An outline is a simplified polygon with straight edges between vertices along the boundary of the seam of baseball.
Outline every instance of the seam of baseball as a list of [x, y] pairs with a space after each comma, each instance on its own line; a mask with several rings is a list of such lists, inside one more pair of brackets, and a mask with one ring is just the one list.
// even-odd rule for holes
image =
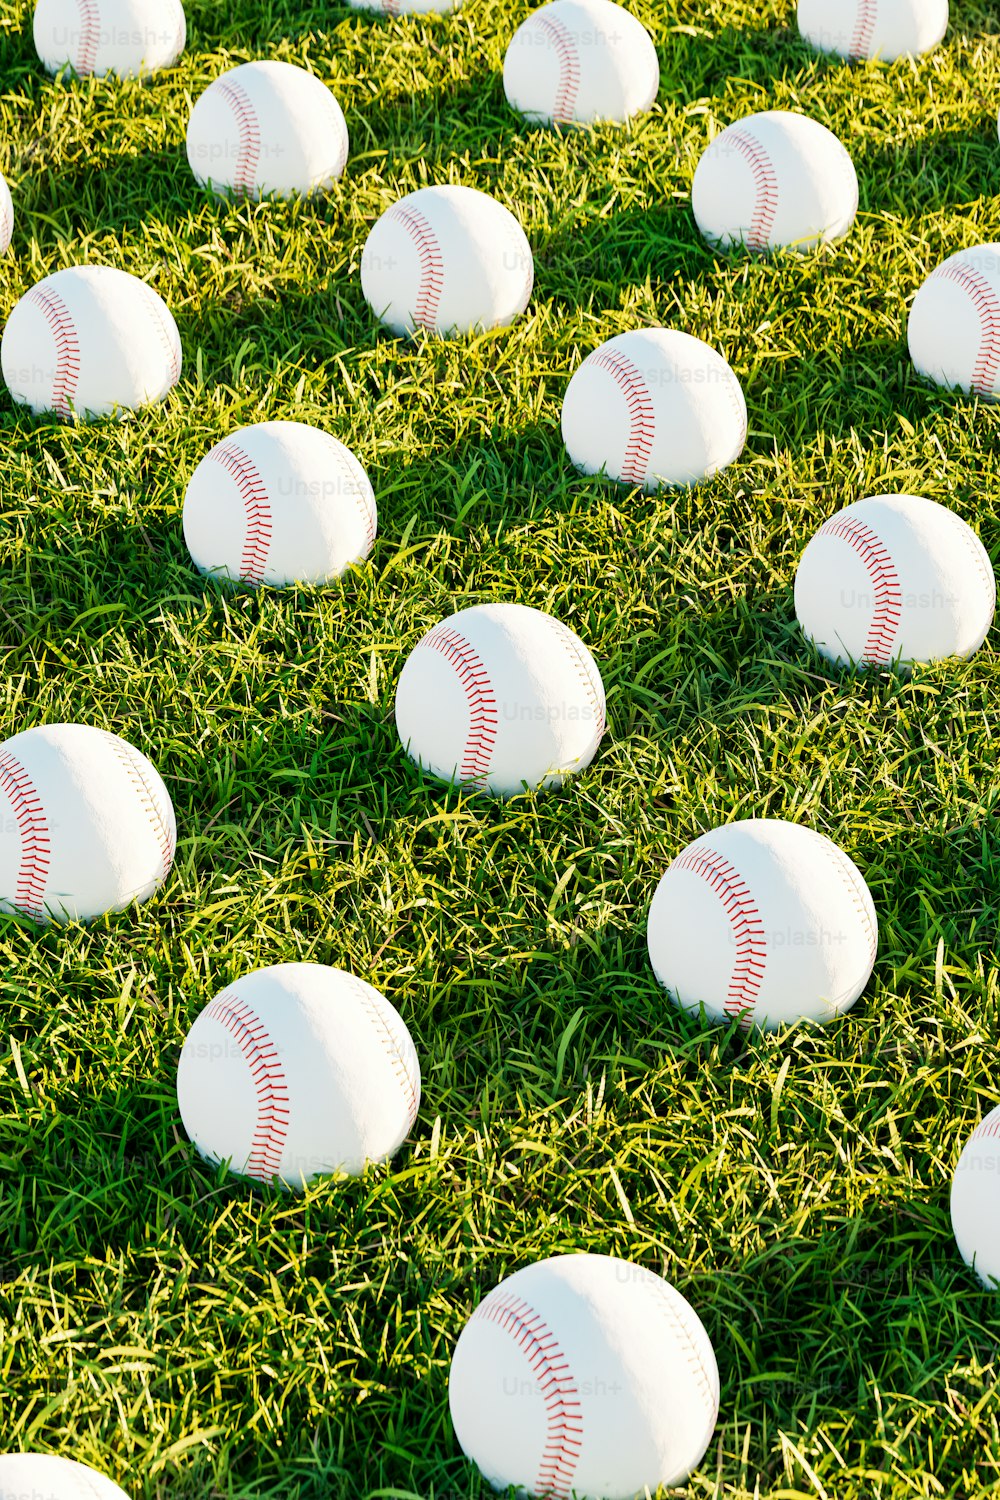
[[0, 791], [5, 792], [11, 804], [21, 842], [21, 857], [15, 890], [15, 904], [39, 921], [44, 911], [44, 899], [50, 864], [51, 847], [48, 824], [42, 799], [34, 783], [19, 760], [9, 752], [1, 752], [0, 757]]
[[177, 18], [171, 63], [176, 62], [182, 53], [186, 39], [186, 18], [183, 6], [182, 0], [175, 0], [175, 6], [177, 14]]
[[594, 679], [594, 675], [581, 648], [581, 644], [573, 631], [557, 620], [551, 619], [555, 634], [569, 654], [575, 669], [585, 687], [593, 709], [595, 721], [598, 726], [597, 736], [598, 742], [603, 736], [606, 725], [606, 713], [603, 693]]
[[745, 396], [741, 402], [737, 394], [737, 389], [742, 394], [738, 379], [728, 362], [725, 362], [724, 384], [731, 406], [739, 424], [740, 434], [738, 451], [742, 451], [746, 441], [748, 429], [748, 412], [746, 407]]
[[329, 88], [324, 85], [328, 101], [328, 111], [338, 134], [338, 150], [333, 170], [335, 177], [339, 178], [343, 173], [347, 162], [349, 151], [349, 137], [342, 111], [338, 101]]
[[257, 467], [242, 447], [230, 438], [212, 449], [207, 456], [224, 468], [236, 484], [245, 511], [246, 531], [240, 565], [240, 580], [259, 585], [264, 575], [272, 537], [272, 514], [269, 493]]
[[138, 793], [160, 847], [162, 863], [161, 880], [165, 880], [172, 866], [175, 850], [176, 834], [160, 808], [155, 790], [147, 779], [140, 754], [132, 745], [110, 732], [101, 730], [101, 734], [125, 770]]
[[493, 1323], [511, 1336], [528, 1361], [541, 1391], [546, 1411], [547, 1432], [536, 1483], [537, 1493], [559, 1500], [568, 1500], [583, 1441], [583, 1413], [578, 1389], [568, 1362], [555, 1336], [544, 1320], [529, 1303], [499, 1288], [480, 1304], [473, 1316]]
[[848, 544], [861, 558], [873, 586], [875, 598], [873, 614], [865, 644], [862, 662], [883, 665], [891, 661], [893, 648], [901, 621], [903, 604], [898, 574], [890, 552], [874, 529], [853, 517], [840, 515], [832, 517], [820, 530], [819, 536], [839, 538]]
[[77, 6], [80, 16], [81, 34], [75, 70], [81, 76], [92, 73], [95, 66], [100, 37], [100, 19], [98, 5], [92, 0], [77, 0]]
[[[518, 222], [516, 226], [517, 232], [511, 234], [511, 254], [514, 259], [519, 257], [525, 261], [525, 271], [520, 299], [517, 309], [517, 315], [522, 314], [526, 309], [531, 298], [534, 286], [535, 275], [533, 253], [521, 226]], [[528, 253], [525, 259], [525, 249]]]
[[457, 631], [445, 624], [438, 624], [417, 645], [436, 650], [454, 667], [467, 699], [469, 711], [469, 729], [459, 770], [461, 781], [482, 788], [488, 778], [499, 722], [496, 697], [486, 666], [470, 643]]
[[369, 1017], [401, 1087], [407, 1111], [407, 1130], [411, 1129], [416, 1119], [419, 1108], [419, 1090], [401, 1049], [381, 1008], [382, 996], [352, 975], [348, 975], [353, 989]]
[[688, 1305], [679, 1292], [653, 1273], [649, 1271], [649, 1286], [656, 1296], [673, 1328], [682, 1338], [685, 1356], [693, 1372], [700, 1391], [711, 1413], [709, 1431], [713, 1429], [718, 1416], [719, 1396], [699, 1349], [698, 1342], [687, 1317]]
[[1000, 365], [1000, 300], [990, 282], [973, 267], [962, 263], [950, 264], [946, 262], [933, 273], [934, 277], [951, 280], [961, 287], [970, 297], [980, 325], [980, 346], [973, 366], [971, 384], [973, 393], [980, 396], [993, 396]]
[[858, 7], [855, 25], [850, 44], [850, 57], [856, 60], [868, 57], [870, 45], [878, 10], [878, 0], [857, 0]]
[[324, 433], [332, 455], [335, 459], [339, 468], [347, 470], [348, 474], [355, 482], [353, 496], [365, 530], [366, 553], [370, 552], [375, 540], [377, 529], [377, 509], [369, 479], [362, 466], [350, 449], [343, 445], [329, 433]]
[[557, 122], [572, 121], [580, 83], [580, 62], [575, 39], [562, 22], [538, 12], [534, 18], [536, 23], [547, 35], [556, 53], [559, 66], [559, 78], [551, 117]]
[[74, 402], [79, 381], [81, 360], [79, 340], [73, 319], [63, 299], [51, 289], [35, 285], [25, 295], [39, 306], [54, 338], [56, 357], [56, 366], [53, 377], [51, 397], [53, 408], [60, 417], [68, 418], [74, 414]]
[[408, 233], [416, 249], [419, 263], [419, 284], [413, 317], [415, 325], [430, 330], [435, 329], [444, 283], [444, 264], [440, 245], [431, 225], [419, 210], [397, 202], [387, 212], [387, 217], [402, 224]]
[[865, 896], [867, 888], [853, 863], [839, 846], [815, 830], [811, 828], [808, 832], [814, 837], [839, 874], [857, 909], [862, 921], [868, 946], [870, 964], [874, 964], [877, 953], [877, 928], [873, 921]]
[[287, 1082], [277, 1051], [266, 1027], [251, 1007], [234, 992], [226, 991], [207, 1006], [205, 1015], [216, 1020], [232, 1034], [248, 1064], [257, 1098], [258, 1112], [246, 1168], [248, 1174], [260, 1180], [271, 1181], [279, 1172], [289, 1126], [290, 1102]]
[[736, 955], [724, 1008], [727, 1015], [747, 1027], [752, 1020], [765, 971], [767, 954], [766, 937], [759, 909], [749, 887], [732, 864], [708, 846], [699, 844], [683, 851], [672, 863], [670, 870], [688, 870], [704, 879], [719, 898], [729, 918], [736, 944]]
[[608, 371], [623, 394], [628, 409], [629, 431], [622, 469], [622, 479], [629, 484], [644, 485], [649, 477], [649, 464], [655, 436], [655, 406], [644, 377], [632, 361], [616, 351], [604, 348], [594, 351], [584, 363]]
[[996, 608], [996, 578], [991, 563], [980, 538], [959, 515], [946, 507], [941, 508], [951, 520], [957, 535], [959, 535], [986, 587], [991, 601], [991, 610]]
[[261, 144], [259, 123], [253, 102], [241, 84], [233, 79], [224, 77], [217, 80], [217, 86], [233, 111], [236, 121], [239, 140], [239, 151], [232, 186], [234, 192], [249, 195], [256, 191], [257, 173]]
[[6, 253], [11, 243], [13, 232], [13, 207], [8, 187], [6, 194], [2, 194], [2, 201], [0, 205], [0, 253]]
[[766, 249], [777, 211], [779, 193], [777, 176], [773, 162], [766, 149], [750, 131], [732, 127], [724, 133], [748, 163], [753, 179], [755, 196], [754, 205], [746, 247], [755, 251]]
[[171, 331], [164, 318], [164, 305], [158, 295], [148, 283], [139, 281], [157, 332], [167, 356], [170, 378], [170, 389], [174, 386], [179, 378], [181, 366], [181, 355], [178, 336], [175, 329]]

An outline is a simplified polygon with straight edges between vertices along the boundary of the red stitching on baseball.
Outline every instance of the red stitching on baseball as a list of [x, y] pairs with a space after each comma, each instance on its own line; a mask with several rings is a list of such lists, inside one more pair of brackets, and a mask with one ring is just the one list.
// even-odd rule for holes
[[40, 796], [33, 782], [20, 762], [9, 752], [1, 752], [0, 757], [0, 788], [9, 800], [17, 826], [21, 845], [21, 855], [15, 889], [15, 904], [37, 920], [41, 918], [49, 871], [51, 848], [48, 824]]
[[179, 378], [181, 367], [181, 353], [178, 334], [175, 327], [171, 328], [164, 317], [164, 304], [148, 283], [140, 281], [156, 330], [167, 356], [170, 375], [170, 386], [175, 385]]
[[125, 769], [143, 804], [160, 847], [162, 863], [160, 879], [164, 880], [172, 867], [176, 842], [176, 830], [161, 808], [155, 787], [147, 780], [144, 759], [135, 747], [108, 731], [100, 731], [106, 742]]
[[646, 484], [655, 434], [655, 407], [644, 377], [635, 365], [619, 352], [601, 347], [590, 355], [584, 363], [608, 370], [625, 397], [630, 425], [621, 476], [623, 481], [635, 485]]
[[434, 330], [444, 286], [444, 265], [439, 243], [431, 225], [420, 210], [398, 202], [387, 211], [387, 217], [401, 223], [410, 235], [416, 248], [419, 262], [420, 278], [414, 314], [414, 322], [416, 326]]
[[858, 7], [855, 26], [850, 45], [850, 56], [854, 59], [867, 58], [868, 56], [878, 10], [878, 0], [857, 0]]
[[53, 408], [63, 418], [72, 416], [80, 371], [81, 356], [76, 328], [71, 315], [62, 298], [51, 289], [36, 285], [26, 294], [42, 310], [54, 339], [56, 356], [56, 366], [53, 378], [51, 399]]
[[278, 1053], [264, 1025], [250, 1007], [239, 999], [237, 993], [226, 991], [207, 1007], [205, 1014], [223, 1025], [234, 1037], [249, 1066], [257, 1098], [257, 1118], [250, 1152], [245, 1169], [247, 1174], [264, 1181], [271, 1181], [279, 1172], [290, 1119], [289, 1091]]
[[970, 1137], [968, 1144], [978, 1139], [1000, 1137], [1000, 1114], [995, 1118], [988, 1117], [982, 1121]]
[[408, 1129], [412, 1128], [418, 1114], [419, 1098], [413, 1076], [381, 1006], [383, 997], [353, 976], [349, 976], [352, 981], [353, 988], [374, 1026], [403, 1092], [407, 1109]]
[[902, 615], [902, 595], [898, 575], [891, 555], [875, 531], [863, 523], [849, 516], [835, 516], [825, 523], [817, 535], [838, 537], [848, 543], [861, 557], [874, 587], [875, 604], [862, 659], [865, 663], [884, 664], [892, 660], [892, 650]]
[[572, 120], [580, 83], [580, 65], [575, 39], [562, 22], [538, 12], [534, 18], [536, 23], [548, 36], [556, 52], [559, 66], [559, 79], [552, 114], [554, 120], [563, 122]]
[[257, 169], [261, 146], [259, 126], [254, 105], [240, 82], [224, 77], [218, 80], [216, 85], [233, 110], [236, 120], [239, 142], [239, 153], [232, 185], [234, 193], [251, 194], [256, 189]]
[[972, 373], [971, 388], [976, 395], [989, 396], [996, 394], [998, 368], [1000, 364], [1000, 300], [990, 281], [973, 267], [961, 262], [951, 263], [946, 262], [933, 273], [935, 278], [949, 279], [963, 288], [970, 296], [980, 324], [980, 346]]
[[81, 34], [75, 71], [81, 76], [92, 73], [95, 66], [100, 37], [100, 19], [98, 6], [91, 0], [77, 0], [81, 24]]
[[705, 844], [698, 844], [682, 852], [672, 863], [670, 869], [690, 870], [704, 879], [719, 897], [729, 918], [736, 944], [736, 957], [724, 1010], [744, 1027], [750, 1024], [765, 972], [767, 955], [766, 936], [759, 910], [750, 889], [732, 864]]
[[219, 463], [233, 478], [243, 503], [246, 517], [246, 532], [240, 566], [240, 579], [246, 582], [259, 583], [263, 577], [272, 536], [272, 513], [267, 489], [257, 467], [243, 449], [231, 439], [210, 450], [208, 457]]
[[496, 699], [486, 667], [470, 643], [460, 634], [445, 623], [435, 627], [417, 645], [438, 650], [454, 667], [468, 700], [469, 728], [459, 772], [461, 781], [482, 787], [487, 780], [498, 729], [498, 712]]
[[581, 644], [574, 632], [560, 622], [553, 619], [552, 623], [558, 637], [570, 654], [576, 669], [590, 699], [596, 725], [598, 739], [602, 738], [606, 725], [606, 717], [603, 693], [594, 678], [594, 669], [581, 648]]
[[495, 1324], [509, 1334], [526, 1357], [539, 1386], [546, 1410], [547, 1435], [534, 1492], [558, 1500], [568, 1500], [583, 1441], [583, 1414], [578, 1388], [565, 1355], [550, 1328], [529, 1304], [499, 1287], [480, 1304], [472, 1316]]
[[766, 249], [778, 207], [778, 179], [773, 163], [762, 143], [749, 131], [731, 127], [724, 134], [724, 139], [735, 147], [748, 163], [753, 178], [755, 194], [754, 207], [746, 247], [751, 250]]

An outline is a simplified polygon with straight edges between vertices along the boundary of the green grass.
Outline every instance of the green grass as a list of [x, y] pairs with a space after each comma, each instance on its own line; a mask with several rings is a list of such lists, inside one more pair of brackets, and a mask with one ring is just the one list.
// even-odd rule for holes
[[[138, 1497], [474, 1497], [486, 1490], [455, 1444], [445, 1402], [449, 1355], [469, 1310], [501, 1276], [539, 1256], [580, 1249], [624, 1255], [662, 1272], [692, 1300], [716, 1344], [723, 1386], [717, 1439], [683, 1493], [693, 1497], [989, 1497], [1000, 1484], [996, 1303], [963, 1268], [950, 1235], [947, 1189], [961, 1142], [997, 1095], [997, 650], [903, 677], [836, 675], [802, 643], [791, 608], [795, 559], [821, 518], [866, 493], [910, 489], [953, 506], [1000, 558], [1000, 414], [917, 383], [905, 355], [907, 301], [945, 253], [996, 235], [1000, 77], [996, 6], [957, 2], [945, 46], [919, 63], [847, 68], [816, 57], [798, 40], [791, 4], [633, 0], [659, 46], [659, 106], [633, 127], [561, 135], [527, 128], [506, 109], [499, 75], [505, 43], [534, 0], [469, 0], [457, 17], [385, 23], [311, 0], [191, 0], [188, 50], [177, 69], [148, 83], [46, 80], [33, 56], [26, 0], [0, 0], [0, 162], [16, 197], [15, 255], [0, 270], [0, 317], [41, 274], [86, 259], [148, 276], [176, 315], [186, 356], [182, 383], [163, 408], [78, 431], [0, 403], [0, 737], [41, 722], [75, 718], [114, 729], [150, 754], [173, 794], [180, 832], [176, 872], [150, 903], [84, 928], [1, 920], [3, 1044], [0, 1066], [0, 1449], [43, 1448], [95, 1463]], [[175, 1109], [174, 1074], [184, 1032], [207, 999], [246, 969], [299, 957], [348, 967], [383, 989], [407, 1020], [422, 1059], [425, 1095], [415, 1133], [391, 1166], [293, 1198], [226, 1180], [192, 1158]], [[653, 983], [643, 943], [647, 902], [669, 859], [700, 830], [748, 814], [804, 820], [840, 842], [870, 881], [882, 929], [875, 976], [853, 1012], [832, 1028], [744, 1040], [682, 1019]], [[494, 598], [550, 609], [590, 644], [608, 686], [610, 730], [595, 766], [562, 792], [491, 805], [424, 782], [400, 751], [392, 721], [393, 683], [416, 637], [445, 612]], [[381, 526], [371, 561], [335, 588], [232, 594], [199, 580], [179, 525], [184, 484], [208, 446], [240, 424], [274, 416], [322, 424], [353, 446], [375, 482]], [[558, 405], [574, 366], [604, 336], [647, 322], [670, 322], [720, 347], [745, 385], [751, 432], [742, 461], [694, 493], [636, 496], [575, 475], [560, 447]], [[537, 254], [536, 296], [510, 332], [453, 344], [397, 343], [378, 332], [360, 293], [359, 256], [370, 223], [402, 191], [447, 180], [488, 189], [517, 212]], [[853, 153], [862, 183], [859, 222], [845, 242], [805, 258], [724, 259], [700, 242], [687, 201], [694, 165], [712, 129], [764, 106], [798, 107], [831, 126]], [[197, 191], [182, 149], [189, 103], [227, 64], [269, 54], [307, 65], [336, 89], [352, 132], [349, 173], [324, 203], [227, 207]]]

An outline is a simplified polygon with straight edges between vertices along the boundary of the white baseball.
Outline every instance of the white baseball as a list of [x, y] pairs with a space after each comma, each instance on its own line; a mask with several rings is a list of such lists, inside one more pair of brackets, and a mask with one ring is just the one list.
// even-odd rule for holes
[[798, 0], [797, 17], [800, 34], [816, 48], [851, 60], [876, 59], [888, 62], [904, 56], [917, 56], [934, 48], [941, 40], [947, 28], [949, 13], [948, 0]]
[[605, 729], [605, 695], [600, 673], [588, 649], [573, 631], [542, 611], [516, 604], [494, 603], [464, 609], [437, 624], [417, 643], [405, 663], [396, 689], [395, 716], [401, 743], [411, 758], [435, 776], [471, 789], [503, 796], [561, 783], [568, 775], [583, 770], [595, 756]]
[[459, 10], [463, 0], [347, 0], [348, 5], [354, 10], [368, 10], [391, 16], [437, 14], [444, 14]]
[[181, 56], [186, 40], [185, 14], [180, 0], [37, 0], [33, 21], [34, 44], [39, 58], [51, 74], [69, 66], [78, 75], [114, 73], [122, 77], [136, 76], [171, 66]]
[[705, 1454], [717, 1421], [720, 1379], [713, 1347], [704, 1326], [684, 1296], [661, 1277], [628, 1261], [595, 1254], [566, 1254], [532, 1263], [500, 1282], [475, 1309], [457, 1341], [449, 1375], [449, 1406], [459, 1444], [495, 1488], [567, 1500], [570, 1495], [621, 1500], [683, 1483]]
[[711, 1020], [770, 1029], [801, 1020], [828, 1021], [851, 1008], [866, 986], [877, 952], [877, 920], [868, 887], [854, 863], [830, 839], [806, 827], [775, 819], [749, 819], [717, 828], [692, 841], [666, 870], [654, 894], [648, 918], [647, 939], [651, 963], [657, 978], [681, 1008], [697, 1012], [702, 1005]]
[[965, 1262], [975, 1270], [985, 1285], [995, 1290], [1000, 1282], [1000, 1106], [996, 1106], [982, 1121], [966, 1142], [958, 1161], [953, 1180], [950, 1202], [951, 1221], [958, 1248]]
[[321, 193], [343, 174], [349, 154], [349, 136], [342, 110], [330, 89], [321, 80], [300, 67], [280, 61], [268, 60], [242, 64], [221, 75], [198, 98], [191, 113], [186, 138], [188, 160], [196, 179], [217, 193], [258, 198], [266, 194], [284, 197]]
[[0, 1500], [129, 1500], [125, 1492], [103, 1474], [77, 1461], [53, 1455], [30, 1453], [0, 1454]]
[[0, 909], [21, 911], [37, 920], [86, 920], [148, 898], [166, 878], [173, 861], [177, 833], [172, 804], [162, 780], [146, 756], [116, 734], [81, 724], [55, 724], [28, 729], [0, 743]]
[[909, 313], [907, 334], [910, 357], [918, 373], [947, 388], [960, 390], [988, 400], [1000, 398], [1000, 243], [986, 243], [955, 253], [944, 261], [926, 279], [917, 292]]
[[405, 196], [381, 214], [367, 237], [361, 260], [362, 293], [378, 317], [397, 334], [411, 333], [418, 327], [442, 336], [509, 325], [526, 309], [532, 291], [534, 272], [531, 248], [514, 215], [489, 195], [467, 187], [448, 185], [422, 188]]
[[396, 1010], [378, 990], [349, 973], [317, 963], [285, 963], [251, 972], [224, 990], [203, 1009], [190, 1028], [180, 1056], [177, 1083], [179, 1107], [185, 1128], [200, 1154], [211, 1163], [228, 1162], [232, 1171], [260, 1180], [301, 1187], [317, 1176], [338, 1172], [357, 1174], [368, 1164], [387, 1160], [406, 1138], [417, 1116], [420, 1094], [420, 1070], [410, 1034]]
[[692, 209], [700, 232], [707, 240], [724, 248], [741, 245], [752, 251], [767, 251], [782, 247], [802, 252], [845, 235], [853, 224], [858, 204], [858, 182], [852, 159], [834, 134], [818, 122], [803, 115], [784, 111], [768, 111], [748, 116], [724, 129], [702, 153], [692, 183]]
[[13, 400], [27, 405], [36, 413], [52, 411], [63, 417], [91, 418], [131, 410], [160, 401], [179, 380], [183, 357], [177, 327], [165, 303], [148, 284], [125, 272], [105, 266], [81, 266], [58, 271], [38, 282], [14, 305], [0, 341], [0, 366]]
[[186, 488], [183, 512], [184, 536], [193, 560], [201, 571], [248, 583], [278, 586], [299, 582], [318, 585], [335, 578], [370, 553], [376, 533], [376, 502], [367, 474], [349, 448], [326, 432], [299, 422], [274, 421], [241, 428], [213, 447], [200, 462]]
[[974, 531], [956, 513], [924, 497], [882, 494], [849, 505], [827, 520], [809, 542], [799, 562], [795, 582], [795, 611], [802, 629], [824, 655], [838, 663], [907, 665], [955, 656], [970, 657], [983, 642], [993, 620], [997, 585], [989, 557]]
[[724, 358], [703, 341], [684, 333], [662, 327], [627, 332], [610, 339], [589, 355], [571, 377], [562, 405], [561, 430], [567, 451], [574, 464], [586, 474], [603, 473], [612, 480], [652, 491], [663, 485], [691, 484], [714, 474], [738, 458], [746, 441], [747, 409], [739, 381]]
[[503, 74], [505, 94], [512, 107], [530, 120], [551, 123], [589, 124], [598, 121], [623, 121], [650, 108], [659, 88], [659, 64], [653, 41], [641, 23], [614, 0], [551, 0], [530, 15], [515, 32], [505, 55]]

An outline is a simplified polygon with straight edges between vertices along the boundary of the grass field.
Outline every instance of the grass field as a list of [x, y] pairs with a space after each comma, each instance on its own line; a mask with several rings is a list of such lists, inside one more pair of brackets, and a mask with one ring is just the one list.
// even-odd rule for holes
[[[843, 503], [879, 491], [911, 491], [948, 503], [1000, 560], [999, 413], [920, 385], [905, 355], [906, 306], [924, 276], [951, 250], [998, 236], [999, 10], [958, 0], [946, 44], [918, 64], [848, 68], [815, 57], [797, 37], [792, 4], [630, 0], [656, 39], [663, 73], [657, 109], [632, 127], [561, 135], [525, 127], [506, 107], [499, 75], [505, 43], [534, 0], [470, 0], [454, 18], [381, 22], [314, 0], [190, 0], [188, 50], [177, 68], [149, 83], [46, 80], [32, 53], [29, 4], [0, 0], [0, 163], [16, 198], [14, 255], [0, 270], [0, 316], [43, 273], [86, 260], [148, 276], [178, 319], [186, 363], [165, 407], [82, 430], [26, 415], [0, 396], [0, 737], [44, 721], [81, 720], [116, 730], [151, 756], [172, 791], [180, 832], [176, 872], [149, 904], [82, 928], [0, 919], [4, 1038], [0, 1063], [0, 1447], [48, 1449], [94, 1463], [138, 1497], [478, 1497], [486, 1490], [452, 1438], [446, 1396], [449, 1356], [469, 1310], [500, 1277], [537, 1256], [579, 1249], [615, 1253], [662, 1272], [692, 1300], [716, 1344], [723, 1386], [717, 1438], [683, 1493], [693, 1497], [988, 1497], [1000, 1487], [997, 1303], [962, 1266], [949, 1231], [948, 1188], [961, 1142], [997, 1096], [997, 650], [902, 677], [832, 673], [802, 642], [792, 612], [793, 567], [811, 530]], [[407, 1020], [422, 1059], [425, 1095], [414, 1135], [389, 1167], [296, 1196], [251, 1189], [194, 1161], [175, 1110], [175, 1067], [185, 1030], [209, 997], [249, 968], [299, 957], [347, 967], [382, 988]], [[645, 909], [664, 866], [700, 830], [751, 814], [806, 821], [841, 843], [871, 884], [882, 929], [874, 979], [852, 1014], [831, 1028], [748, 1039], [682, 1019], [654, 984], [645, 955]], [[609, 732], [595, 765], [565, 790], [492, 805], [424, 782], [399, 749], [392, 718], [394, 681], [416, 637], [451, 609], [497, 598], [549, 609], [589, 642], [609, 690]], [[180, 529], [184, 483], [207, 448], [238, 425], [274, 416], [324, 425], [354, 448], [375, 482], [381, 528], [371, 561], [338, 587], [230, 594], [193, 573]], [[695, 492], [643, 497], [574, 474], [558, 437], [560, 396], [580, 357], [613, 332], [660, 321], [719, 347], [745, 385], [751, 433], [741, 462]], [[538, 258], [530, 312], [509, 332], [450, 344], [398, 343], [379, 333], [360, 294], [359, 253], [374, 217], [406, 189], [449, 180], [488, 189], [518, 213]], [[700, 242], [687, 201], [693, 168], [710, 133], [754, 108], [797, 107], [829, 125], [853, 153], [862, 186], [858, 222], [844, 243], [804, 258], [722, 258]], [[190, 102], [227, 64], [270, 55], [306, 65], [335, 88], [353, 137], [348, 175], [320, 204], [223, 207], [195, 188], [182, 147]]]

